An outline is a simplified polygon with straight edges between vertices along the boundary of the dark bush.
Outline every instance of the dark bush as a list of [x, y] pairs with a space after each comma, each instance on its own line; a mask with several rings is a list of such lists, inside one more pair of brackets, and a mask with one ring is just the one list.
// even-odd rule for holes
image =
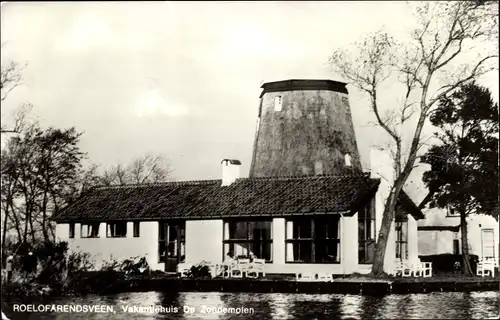
[[200, 264], [198, 265], [196, 265], [192, 266], [187, 275], [190, 278], [211, 278], [210, 267], [206, 265]]

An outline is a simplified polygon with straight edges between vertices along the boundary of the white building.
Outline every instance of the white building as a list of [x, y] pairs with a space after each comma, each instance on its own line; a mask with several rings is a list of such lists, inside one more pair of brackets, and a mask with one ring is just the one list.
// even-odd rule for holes
[[[376, 232], [380, 227], [384, 196], [388, 187], [381, 179], [365, 174], [356, 175], [264, 178], [237, 178], [240, 162], [236, 160], [222, 160], [223, 174], [222, 180], [174, 182], [160, 184], [95, 188], [83, 194], [80, 199], [53, 218], [57, 221], [56, 233], [58, 240], [67, 241], [71, 250], [89, 253], [98, 266], [104, 261], [144, 256], [154, 270], [176, 271], [178, 264], [205, 261], [221, 263], [228, 252], [243, 256], [252, 255], [267, 260], [267, 273], [290, 274], [307, 270], [336, 274], [369, 273], [373, 262]], [[387, 248], [387, 268], [397, 258], [417, 259], [417, 220], [423, 217], [413, 202], [403, 193], [398, 211], [402, 221], [393, 224]]]
[[[460, 224], [460, 217], [452, 211], [443, 209], [434, 208], [428, 209], [425, 213], [426, 219], [418, 221], [418, 239], [419, 255], [456, 254], [461, 254], [462, 250]], [[499, 258], [499, 222], [492, 216], [481, 214], [473, 214], [467, 217], [467, 225], [469, 252], [471, 254], [476, 255], [480, 258]]]

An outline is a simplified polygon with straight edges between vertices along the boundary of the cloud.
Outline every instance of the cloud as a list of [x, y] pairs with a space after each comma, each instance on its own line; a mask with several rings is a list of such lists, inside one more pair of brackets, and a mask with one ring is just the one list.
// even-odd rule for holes
[[150, 89], [146, 92], [139, 96], [135, 110], [135, 114], [139, 117], [153, 117], [161, 115], [168, 116], [178, 116], [183, 115], [188, 113], [186, 108], [180, 105], [171, 102], [166, 100], [163, 96], [159, 89], [155, 88], [156, 89]]

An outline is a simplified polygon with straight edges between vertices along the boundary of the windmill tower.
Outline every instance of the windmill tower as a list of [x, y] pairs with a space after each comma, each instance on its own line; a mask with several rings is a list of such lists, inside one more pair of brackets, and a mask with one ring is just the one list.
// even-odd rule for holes
[[348, 93], [345, 83], [329, 80], [288, 80], [265, 83], [261, 86], [263, 90], [260, 96], [260, 103], [250, 173], [249, 177], [298, 176], [328, 174], [335, 175], [362, 171], [352, 120], [348, 98]]

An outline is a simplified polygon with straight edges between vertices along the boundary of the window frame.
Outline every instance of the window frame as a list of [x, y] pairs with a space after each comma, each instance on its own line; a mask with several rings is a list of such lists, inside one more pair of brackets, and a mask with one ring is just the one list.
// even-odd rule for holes
[[[170, 257], [172, 259], [176, 258], [179, 263], [184, 263], [186, 259], [186, 220], [159, 220], [158, 223], [158, 246], [157, 250], [158, 254], [158, 263], [167, 263], [167, 259]], [[174, 253], [177, 255], [169, 256], [168, 257], [169, 245], [174, 242], [178, 244], [177, 249]], [[170, 228], [177, 228], [178, 232], [176, 240], [170, 240], [169, 238]], [[166, 225], [168, 228], [168, 235], [164, 233], [162, 238], [161, 236]], [[166, 255], [162, 255], [161, 248], [162, 244]], [[184, 248], [184, 255], [182, 255], [182, 252]], [[179, 257], [179, 253], [181, 254]]]
[[[395, 246], [396, 244], [395, 253], [395, 258], [401, 261], [406, 260], [409, 258], [408, 251], [408, 219], [407, 215], [402, 212], [398, 212], [400, 213], [396, 213], [395, 226]], [[403, 246], [405, 248], [403, 256], [402, 254], [402, 250]], [[403, 228], [406, 228], [406, 232], [403, 233]], [[398, 258], [398, 251], [400, 253]], [[400, 208], [395, 210], [401, 210]], [[407, 244], [404, 246], [402, 245]], [[405, 235], [405, 237], [402, 236]], [[399, 247], [399, 251], [398, 250]]]
[[[274, 250], [273, 243], [273, 219], [262, 218], [254, 219], [248, 218], [250, 219], [227, 219], [223, 220], [223, 242], [222, 251], [223, 259], [225, 259], [226, 253], [226, 245], [237, 244], [259, 244], [261, 252], [266, 245], [270, 245], [270, 259], [265, 259], [265, 263], [273, 263], [273, 254]], [[270, 224], [269, 239], [250, 239], [250, 229], [248, 225], [250, 223], [254, 223], [257, 222], [266, 222]], [[234, 238], [232, 239], [228, 237], [231, 235], [226, 235], [226, 224], [230, 223], [246, 223], [246, 227], [247, 233], [246, 238], [239, 238], [241, 239]], [[228, 225], [228, 232], [230, 233], [230, 228]]]
[[[341, 215], [326, 215], [324, 216], [310, 216], [294, 217], [285, 219], [285, 264], [342, 264], [342, 248], [341, 244], [342, 230]], [[337, 238], [316, 238], [316, 221], [327, 218], [337, 218]], [[293, 249], [293, 245], [300, 243], [310, 243], [311, 247], [311, 261], [289, 261], [288, 257], [289, 253], [288, 251], [289, 244], [292, 244], [292, 251]], [[310, 238], [289, 238], [287, 223], [290, 222], [301, 221], [299, 220], [305, 221], [310, 220], [311, 226], [311, 234]], [[321, 242], [337, 244], [337, 255], [338, 261], [316, 261], [316, 244]]]
[[133, 237], [135, 238], [139, 238], [140, 236], [140, 221], [133, 221]]
[[[127, 236], [128, 230], [127, 221], [107, 221], [106, 224], [106, 237], [109, 238], [126, 238]], [[121, 224], [122, 224], [122, 227], [125, 226], [125, 233], [120, 235], [114, 235], [113, 232], [116, 233], [117, 227], [117, 226]], [[113, 229], [112, 226], [116, 227]]]
[[447, 207], [446, 210], [446, 217], [449, 218], [455, 218], [460, 217], [460, 215], [457, 210], [456, 210], [453, 208]]
[[69, 225], [69, 238], [71, 239], [75, 238], [75, 222], [70, 222]]
[[[374, 263], [375, 248], [376, 242], [376, 222], [375, 201], [374, 196], [362, 210], [365, 212], [363, 218], [358, 211], [358, 264], [366, 265], [370, 265]], [[369, 246], [373, 246], [373, 259], [371, 262], [367, 258], [369, 250]], [[360, 224], [361, 220], [363, 224], [364, 234], [361, 238], [360, 231]], [[371, 234], [371, 239], [368, 235], [368, 230], [373, 231], [373, 234]], [[363, 260], [361, 254], [361, 248], [363, 248], [364, 255]], [[370, 221], [371, 226], [368, 229], [368, 221]]]
[[[100, 238], [100, 226], [101, 222], [88, 222], [86, 223], [81, 223], [80, 227], [81, 231], [80, 234], [80, 238]], [[88, 231], [90, 226], [95, 226], [95, 228], [90, 229], [92, 230], [96, 230], [98, 231], [94, 233], [96, 234], [94, 235], [91, 234], [95, 232], [90, 232], [91, 235], [86, 235], [84, 236], [83, 230], [84, 226], [87, 226], [87, 229]], [[85, 233], [88, 234], [89, 234], [89, 232]]]

